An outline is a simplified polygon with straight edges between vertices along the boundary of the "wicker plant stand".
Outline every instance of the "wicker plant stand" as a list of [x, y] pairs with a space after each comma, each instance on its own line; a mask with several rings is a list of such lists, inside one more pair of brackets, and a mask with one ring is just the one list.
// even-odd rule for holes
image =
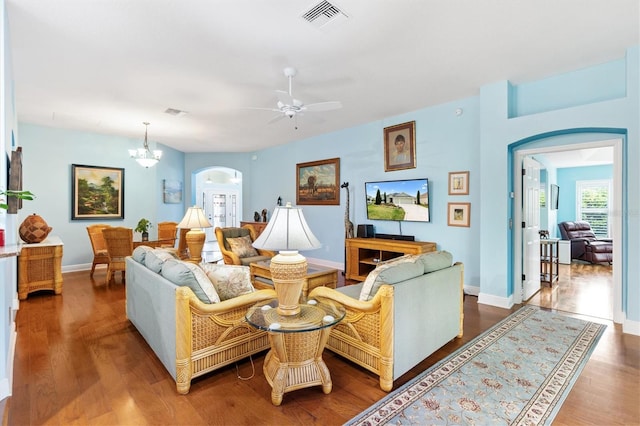
[[334, 301], [319, 301], [315, 304], [302, 304], [300, 314], [289, 316], [280, 316], [275, 309], [278, 304], [277, 299], [269, 301], [258, 303], [247, 312], [246, 319], [254, 327], [268, 331], [271, 349], [266, 356], [263, 369], [266, 379], [272, 388], [271, 397], [272, 403], [277, 406], [281, 405], [284, 393], [312, 386], [321, 386], [324, 393], [329, 394], [333, 388], [330, 373], [322, 358], [322, 354], [332, 327], [344, 318], [345, 309]]
[[63, 281], [61, 269], [61, 264], [63, 253], [63, 243], [59, 237], [55, 236], [50, 236], [40, 243], [26, 244], [22, 246], [18, 260], [18, 296], [19, 300], [25, 300], [28, 294], [40, 290], [53, 290], [55, 294], [62, 294]]

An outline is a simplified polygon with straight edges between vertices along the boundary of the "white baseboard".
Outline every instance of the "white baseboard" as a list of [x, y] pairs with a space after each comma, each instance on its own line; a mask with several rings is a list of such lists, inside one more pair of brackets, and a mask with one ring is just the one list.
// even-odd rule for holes
[[626, 320], [623, 323], [623, 333], [629, 334], [636, 335], [640, 336], [640, 322], [636, 321]]
[[344, 263], [328, 261], [329, 260], [319, 259], [307, 257], [307, 263], [310, 264], [327, 267], [344, 271]]
[[15, 327], [15, 323], [12, 323], [10, 334], [9, 346], [7, 354], [7, 364], [6, 369], [7, 373], [7, 377], [0, 380], [0, 401], [12, 395], [12, 390], [13, 374], [15, 353], [17, 334]]
[[498, 307], [506, 309], [510, 309], [513, 305], [513, 296], [505, 297], [496, 296], [491, 294], [483, 293], [479, 293], [478, 298], [478, 303], [480, 303]]
[[[73, 272], [89, 270], [91, 269], [92, 263], [88, 263], [86, 264], [82, 264], [70, 265], [62, 266], [62, 272], [64, 273], [69, 272]], [[96, 268], [96, 270], [101, 267], [106, 269], [106, 266], [98, 265]]]
[[480, 288], [481, 287], [477, 286], [464, 285], [463, 288], [464, 294], [470, 295], [473, 296], [478, 296], [480, 293]]

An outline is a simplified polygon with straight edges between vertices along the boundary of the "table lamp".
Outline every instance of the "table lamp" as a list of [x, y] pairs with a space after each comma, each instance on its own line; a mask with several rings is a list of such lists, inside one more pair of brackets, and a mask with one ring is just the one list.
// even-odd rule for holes
[[202, 208], [195, 206], [189, 207], [183, 219], [177, 226], [177, 228], [191, 229], [186, 233], [185, 237], [188, 248], [190, 257], [187, 261], [194, 263], [200, 263], [202, 259], [201, 255], [204, 244], [205, 243], [206, 235], [203, 229], [213, 227], [207, 219]]
[[306, 222], [301, 208], [292, 207], [290, 202], [283, 207], [276, 207], [269, 222], [263, 232], [252, 244], [254, 248], [279, 251], [279, 253], [271, 259], [270, 268], [271, 274], [278, 300], [277, 312], [281, 315], [288, 316], [295, 315], [300, 312], [299, 300], [307, 269], [307, 261], [305, 257], [298, 253], [298, 250], [308, 250], [320, 248], [321, 244], [313, 234]]

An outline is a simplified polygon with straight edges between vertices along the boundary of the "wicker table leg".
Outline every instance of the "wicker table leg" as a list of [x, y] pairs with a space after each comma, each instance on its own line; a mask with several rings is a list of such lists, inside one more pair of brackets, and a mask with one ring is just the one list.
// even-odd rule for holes
[[272, 389], [271, 397], [273, 404], [277, 406], [281, 404], [284, 393], [295, 390], [313, 386], [321, 385], [324, 393], [329, 394], [332, 389], [332, 383], [329, 371], [321, 356], [330, 332], [330, 327], [319, 330], [288, 333], [270, 332], [269, 336], [272, 348], [266, 356], [263, 369], [266, 378]]

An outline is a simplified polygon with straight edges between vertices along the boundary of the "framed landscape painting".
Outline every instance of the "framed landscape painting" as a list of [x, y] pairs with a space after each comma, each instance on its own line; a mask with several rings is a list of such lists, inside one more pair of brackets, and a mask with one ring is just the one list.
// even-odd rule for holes
[[333, 158], [331, 159], [296, 164], [296, 203], [299, 205], [340, 205], [340, 189], [339, 184], [340, 158]]
[[72, 164], [72, 205], [71, 220], [115, 220], [124, 219], [124, 168], [118, 168]]
[[166, 204], [179, 204], [182, 200], [182, 182], [177, 180], [165, 179], [163, 182], [163, 202]]

